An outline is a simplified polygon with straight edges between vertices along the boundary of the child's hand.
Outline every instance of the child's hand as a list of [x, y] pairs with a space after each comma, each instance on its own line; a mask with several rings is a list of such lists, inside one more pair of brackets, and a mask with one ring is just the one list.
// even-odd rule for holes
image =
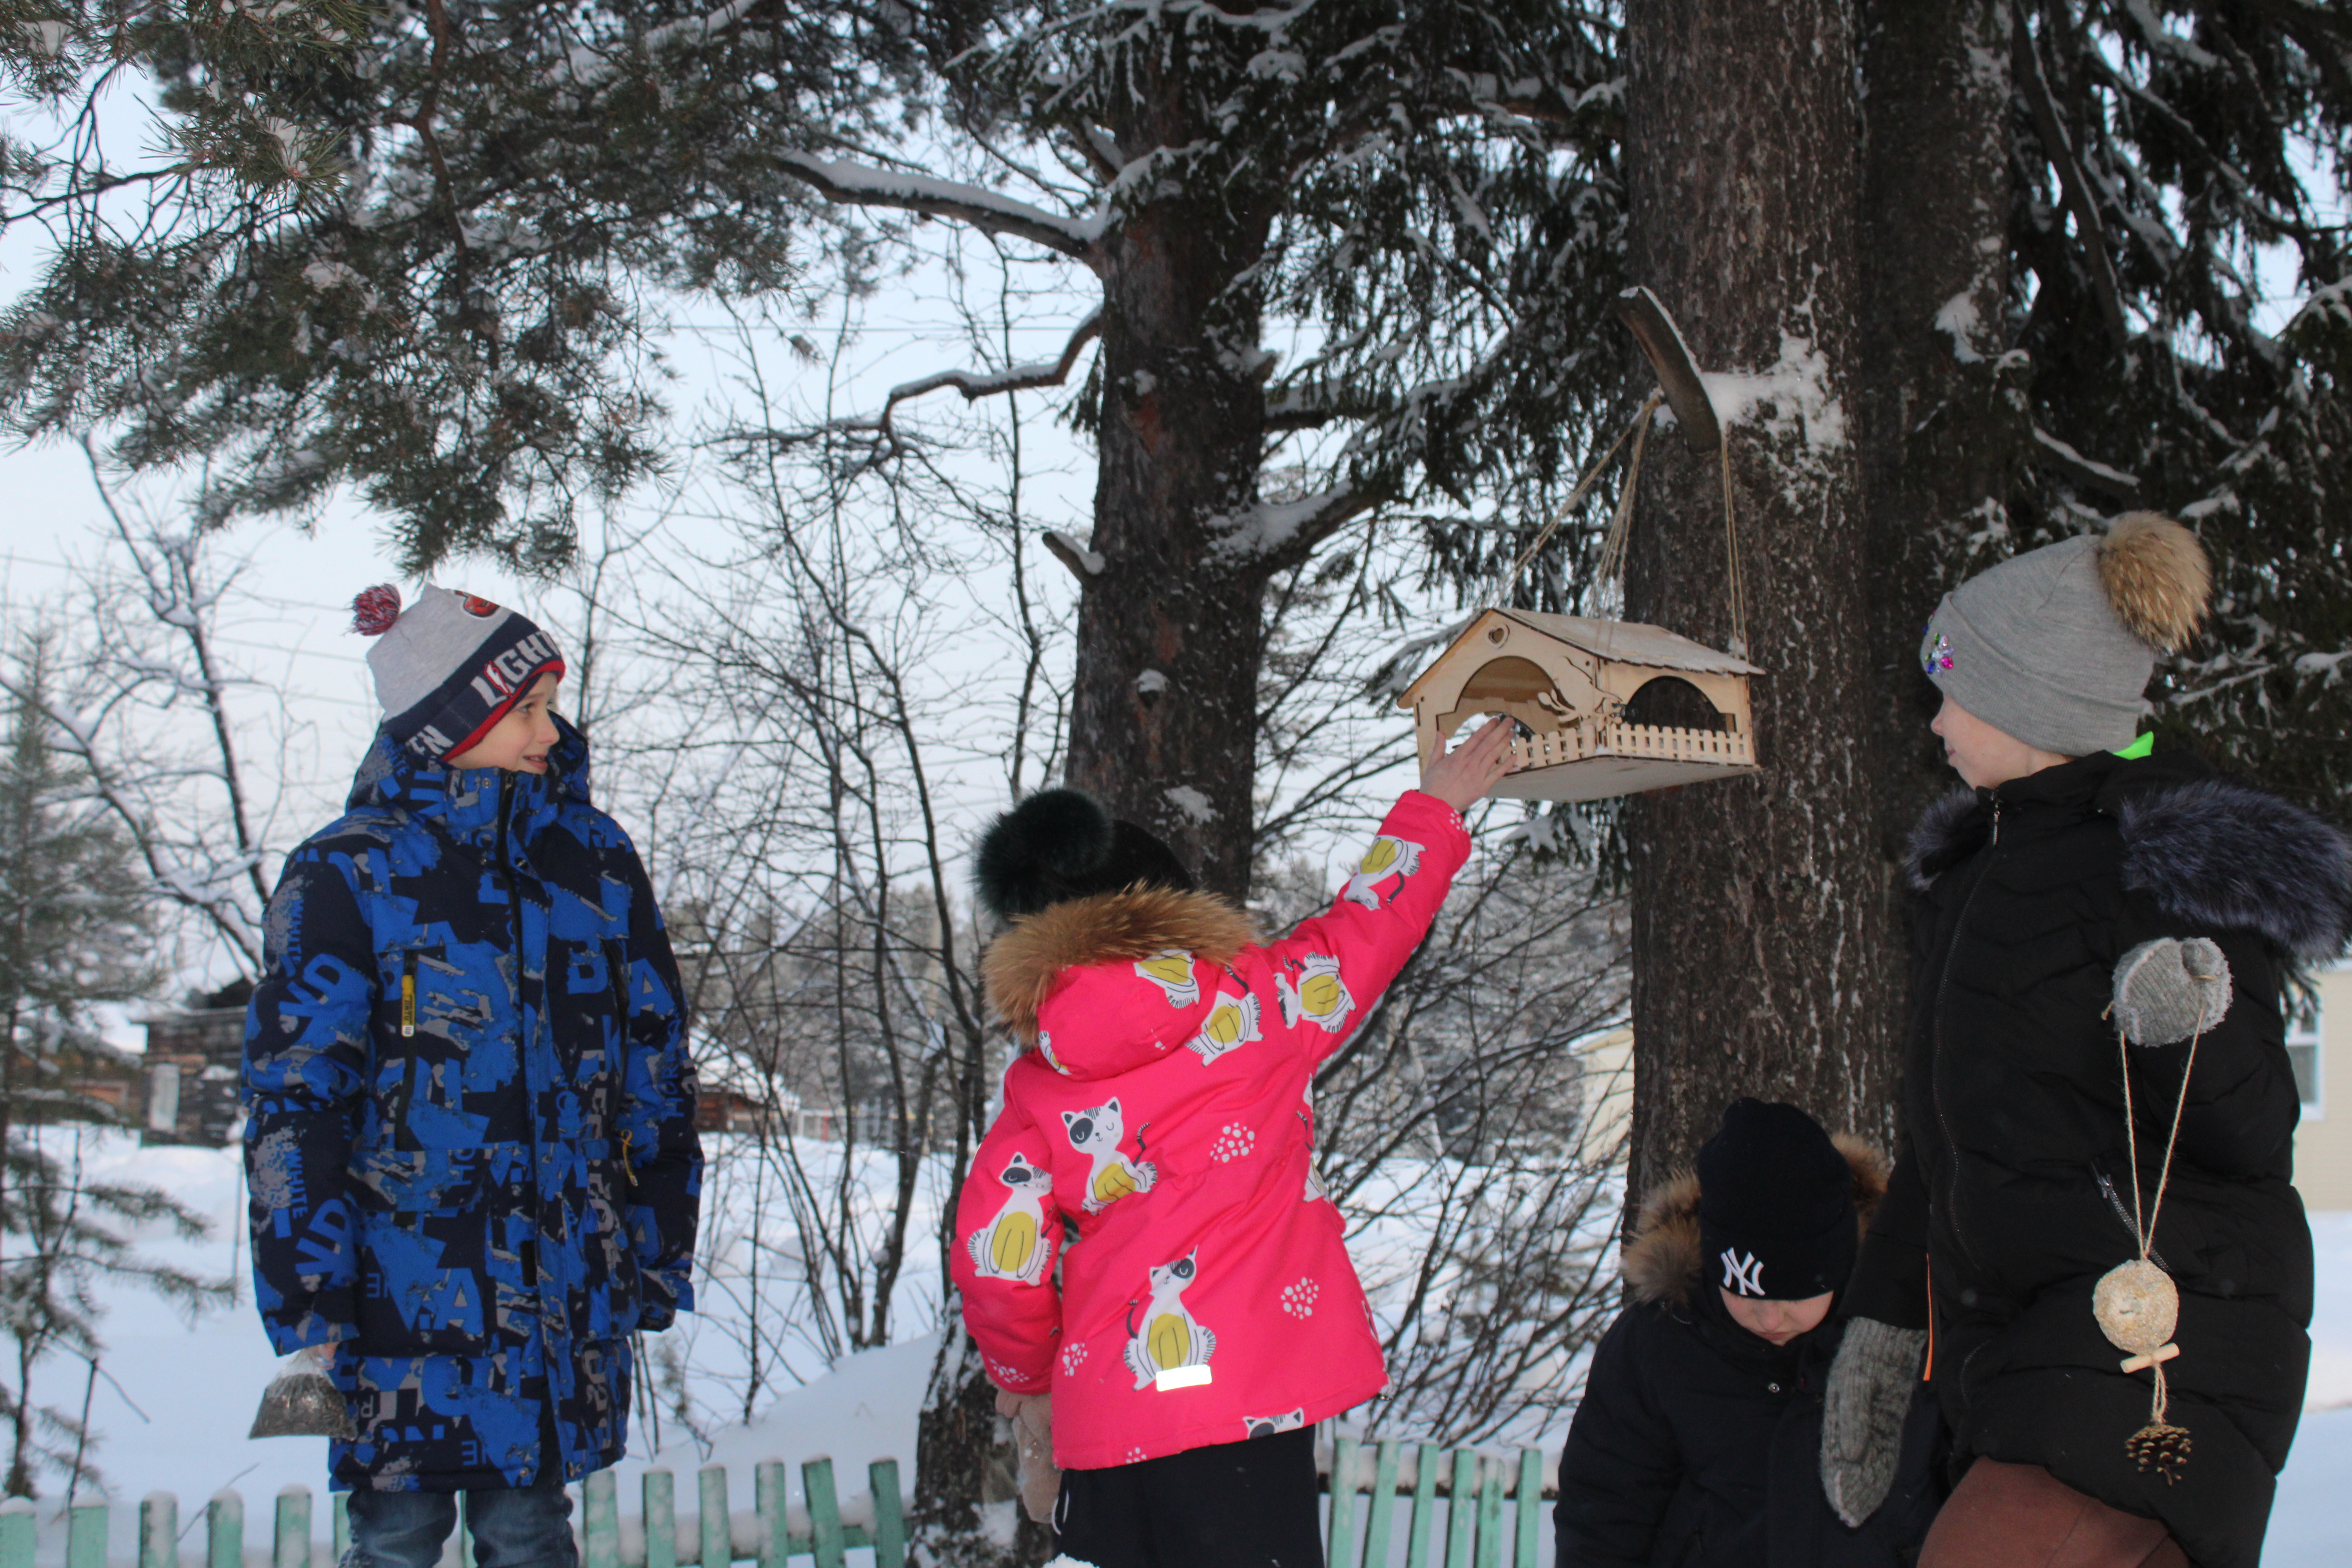
[[1458, 814], [1485, 796], [1516, 764], [1509, 746], [1514, 724], [1507, 716], [1493, 717], [1455, 750], [1441, 755], [1423, 769], [1421, 791], [1444, 802]]
[[1051, 1523], [1059, 1488], [1059, 1471], [1053, 1463], [1052, 1394], [1019, 1395], [1000, 1390], [995, 1396], [998, 1413], [1012, 1421], [1016, 1456], [1016, 1482], [1025, 1511], [1035, 1523]]

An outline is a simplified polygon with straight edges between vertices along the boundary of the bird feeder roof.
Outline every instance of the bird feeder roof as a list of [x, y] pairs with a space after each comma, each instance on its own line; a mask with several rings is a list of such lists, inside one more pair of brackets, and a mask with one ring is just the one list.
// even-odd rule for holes
[[1447, 663], [1454, 648], [1460, 648], [1490, 616], [1504, 618], [1611, 663], [1702, 673], [1747, 676], [1764, 674], [1763, 670], [1743, 659], [1654, 626], [1620, 620], [1556, 615], [1514, 608], [1493, 608], [1475, 617], [1451, 647], [1399, 697], [1400, 707], [1413, 707], [1421, 688]]

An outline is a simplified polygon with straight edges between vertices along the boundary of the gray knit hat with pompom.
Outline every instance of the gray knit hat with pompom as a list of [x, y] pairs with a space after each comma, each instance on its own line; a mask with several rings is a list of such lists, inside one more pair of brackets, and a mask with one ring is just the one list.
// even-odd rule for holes
[[1925, 631], [1919, 656], [1928, 678], [1961, 709], [2031, 746], [2071, 758], [2126, 747], [2136, 738], [2157, 650], [2182, 646], [2202, 620], [2210, 593], [2210, 572], [2202, 545], [2186, 527], [2158, 514], [2140, 512], [2121, 517], [2105, 535], [2080, 535], [2014, 557], [1971, 579], [1943, 599]]

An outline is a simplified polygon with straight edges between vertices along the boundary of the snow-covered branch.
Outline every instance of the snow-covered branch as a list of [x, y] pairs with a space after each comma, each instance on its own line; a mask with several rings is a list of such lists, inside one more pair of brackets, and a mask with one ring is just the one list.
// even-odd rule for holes
[[1023, 238], [1091, 265], [1106, 224], [1101, 216], [1081, 220], [1060, 216], [977, 185], [788, 152], [777, 154], [779, 166], [833, 201], [848, 205], [892, 208], [957, 220], [986, 232]]
[[2137, 478], [2084, 456], [2071, 445], [2038, 426], [2032, 431], [2039, 451], [2038, 460], [2082, 485], [2127, 502], [2137, 500], [2141, 484]]
[[1210, 519], [1212, 528], [1223, 533], [1218, 551], [1230, 558], [1286, 562], [1304, 556], [1344, 524], [1379, 503], [1384, 497], [1373, 489], [1358, 486], [1343, 487], [1285, 502], [1261, 502], [1235, 514]]

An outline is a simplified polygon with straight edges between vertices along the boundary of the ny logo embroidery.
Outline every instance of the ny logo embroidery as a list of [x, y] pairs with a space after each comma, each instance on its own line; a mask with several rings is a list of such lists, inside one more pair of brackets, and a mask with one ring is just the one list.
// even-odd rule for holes
[[1761, 1260], [1751, 1253], [1744, 1258], [1733, 1248], [1727, 1247], [1719, 1255], [1725, 1269], [1723, 1287], [1745, 1297], [1763, 1298], [1765, 1292], [1761, 1283]]

